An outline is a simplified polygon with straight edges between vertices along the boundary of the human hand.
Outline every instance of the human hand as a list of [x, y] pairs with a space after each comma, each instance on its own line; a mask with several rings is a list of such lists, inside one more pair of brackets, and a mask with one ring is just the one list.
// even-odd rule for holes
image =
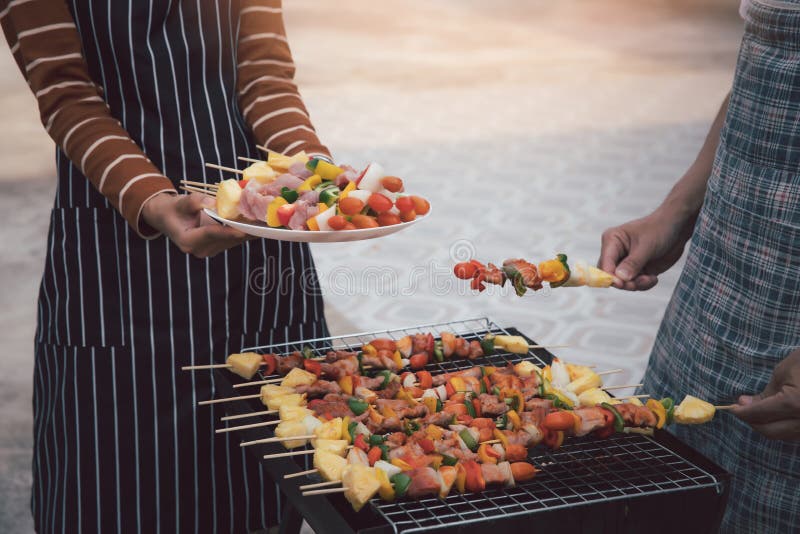
[[232, 228], [223, 226], [209, 217], [202, 211], [204, 207], [214, 207], [214, 202], [212, 198], [202, 194], [177, 195], [166, 193], [161, 193], [150, 198], [142, 207], [142, 218], [151, 226], [164, 234], [177, 245], [182, 252], [201, 258], [212, 257], [218, 253], [241, 244], [249, 237], [245, 234]]
[[695, 217], [687, 217], [672, 213], [664, 208], [660, 208], [649, 215], [606, 230], [602, 235], [601, 252], [597, 267], [616, 276], [614, 287], [627, 290], [646, 290], [655, 286], [658, 280], [657, 276], [671, 267], [682, 255], [685, 245], [691, 236]]
[[800, 441], [800, 349], [793, 352], [778, 364], [774, 370], [770, 381], [764, 391], [754, 396], [743, 395], [739, 398], [739, 402], [730, 412], [752, 426], [754, 430], [772, 439], [795, 441]]

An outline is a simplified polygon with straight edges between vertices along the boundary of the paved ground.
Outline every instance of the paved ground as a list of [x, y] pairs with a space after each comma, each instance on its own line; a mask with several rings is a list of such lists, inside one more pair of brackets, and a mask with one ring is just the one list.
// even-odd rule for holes
[[[519, 299], [510, 295], [463, 295], [447, 276], [454, 254], [471, 251], [481, 258], [498, 260], [516, 255], [539, 259], [560, 251], [595, 261], [602, 228], [643, 214], [656, 205], [693, 157], [730, 82], [741, 26], [731, 2], [611, 0], [602, 3], [582, 1], [497, 0], [489, 4], [475, 0], [405, 0], [287, 1], [289, 35], [298, 61], [299, 81], [319, 130], [339, 160], [359, 165], [376, 159], [432, 200], [435, 209], [428, 223], [382, 241], [314, 247], [336, 333], [488, 315], [503, 325], [516, 325], [545, 343], [571, 343], [562, 356], [626, 369], [614, 379], [619, 383], [638, 380], [678, 272], [668, 273], [654, 291], [638, 294], [569, 288]], [[32, 529], [28, 514], [30, 476], [32, 340], [35, 300], [44, 250], [45, 223], [53, 191], [52, 149], [37, 120], [33, 101], [5, 49], [0, 52], [0, 106], [4, 127], [0, 131], [0, 236], [3, 288], [0, 292], [0, 532], [26, 532]], [[365, 279], [377, 266], [399, 289], [393, 293]], [[343, 290], [343, 280], [352, 280], [350, 290]]]

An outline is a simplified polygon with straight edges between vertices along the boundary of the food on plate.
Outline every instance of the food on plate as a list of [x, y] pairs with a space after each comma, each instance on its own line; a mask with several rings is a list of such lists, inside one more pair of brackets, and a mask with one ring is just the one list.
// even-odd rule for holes
[[229, 220], [261, 222], [273, 228], [316, 231], [342, 231], [394, 225], [413, 220], [428, 213], [431, 205], [424, 198], [404, 193], [403, 179], [386, 174], [380, 165], [373, 163], [360, 172], [347, 165], [338, 166], [319, 158], [309, 158], [304, 152], [291, 157], [270, 152], [267, 161], [253, 163], [244, 170], [242, 180], [226, 179], [216, 186], [216, 211], [219, 216]]
[[568, 262], [566, 254], [558, 254], [556, 258], [544, 261], [537, 265], [522, 259], [510, 259], [503, 262], [502, 268], [490, 263], [485, 265], [475, 260], [459, 263], [454, 266], [454, 273], [457, 278], [471, 281], [470, 286], [473, 290], [484, 291], [487, 283], [502, 286], [509, 280], [518, 296], [522, 296], [529, 290], [540, 290], [546, 281], [551, 288], [585, 286], [602, 288], [611, 287], [615, 277], [583, 261]]

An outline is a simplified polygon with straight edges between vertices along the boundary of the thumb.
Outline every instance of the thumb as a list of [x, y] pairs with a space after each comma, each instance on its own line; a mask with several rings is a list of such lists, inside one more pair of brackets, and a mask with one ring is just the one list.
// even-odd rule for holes
[[177, 206], [179, 211], [185, 214], [193, 215], [199, 212], [206, 207], [210, 207], [209, 202], [213, 207], [213, 199], [206, 195], [198, 193], [192, 193], [188, 195], [183, 195]]
[[650, 251], [648, 247], [634, 245], [629, 254], [618, 266], [614, 274], [622, 280], [627, 282], [632, 280], [639, 274], [650, 259]]

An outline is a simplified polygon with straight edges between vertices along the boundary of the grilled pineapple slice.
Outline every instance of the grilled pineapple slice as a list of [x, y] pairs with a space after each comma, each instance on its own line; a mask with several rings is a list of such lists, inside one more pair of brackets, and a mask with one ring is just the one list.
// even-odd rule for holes
[[594, 372], [590, 367], [582, 365], [566, 363], [565, 364], [571, 380], [573, 381], [587, 374]]
[[531, 362], [526, 360], [518, 363], [514, 366], [515, 372], [518, 376], [525, 378], [531, 376], [535, 372], [541, 372], [541, 369]]
[[294, 388], [301, 385], [310, 385], [317, 381], [317, 376], [314, 374], [299, 368], [293, 368], [284, 378], [281, 382], [282, 386]]
[[344, 457], [347, 451], [348, 443], [346, 440], [338, 439], [316, 439], [315, 448], [318, 451], [322, 450], [339, 456]]
[[590, 371], [590, 372], [583, 375], [567, 384], [566, 389], [574, 394], [579, 395], [587, 390], [594, 388], [599, 388], [602, 384], [602, 379], [598, 374]]
[[278, 410], [283, 406], [300, 406], [305, 404], [305, 395], [294, 393], [273, 397], [267, 401], [267, 406], [269, 410]]
[[239, 354], [232, 354], [228, 356], [226, 363], [231, 366], [230, 370], [241, 377], [249, 380], [255, 375], [263, 360], [262, 355], [255, 353], [243, 353]]
[[260, 392], [262, 404], [268, 405], [269, 401], [275, 398], [290, 394], [295, 391], [291, 388], [285, 387], [274, 384], [266, 384], [268, 385], [263, 385]]
[[494, 336], [494, 346], [497, 348], [503, 349], [511, 353], [520, 354], [528, 354], [528, 343], [526, 339], [520, 336], [500, 335]]
[[344, 494], [346, 499], [350, 502], [355, 511], [359, 511], [380, 489], [380, 482], [374, 468], [358, 464], [346, 466], [342, 474], [342, 480], [345, 490]]
[[[274, 433], [276, 437], [289, 438], [306, 435], [306, 426], [300, 421], [284, 421], [276, 426]], [[297, 439], [295, 440], [289, 440], [281, 441], [281, 443], [285, 448], [290, 449], [306, 446], [308, 439]]]
[[608, 393], [596, 387], [585, 390], [578, 396], [580, 405], [586, 407], [593, 407], [599, 404], [606, 402], [610, 403], [612, 401], [612, 397]]
[[304, 406], [298, 406], [286, 405], [279, 408], [279, 419], [283, 421], [298, 420], [302, 420], [309, 415], [313, 416], [314, 412], [308, 409]]
[[267, 184], [272, 182], [278, 177], [274, 168], [265, 162], [256, 162], [244, 169], [243, 174], [243, 179], [248, 180], [252, 180], [261, 184]]
[[218, 215], [226, 219], [233, 220], [240, 216], [239, 203], [242, 193], [242, 189], [239, 185], [238, 181], [233, 179], [228, 179], [219, 183], [216, 196], [216, 210]]
[[613, 282], [613, 275], [605, 272], [583, 261], [579, 261], [570, 266], [570, 277], [563, 287], [575, 287], [579, 286], [598, 287], [603, 288], [611, 286]]
[[347, 465], [347, 461], [343, 457], [324, 450], [317, 449], [314, 454], [313, 461], [313, 466], [318, 470], [321, 477], [326, 481], [341, 481], [343, 472]]
[[325, 422], [314, 430], [314, 434], [318, 439], [335, 440], [340, 440], [342, 436], [342, 418], [338, 417]]
[[713, 419], [716, 409], [712, 404], [690, 395], [687, 395], [681, 403], [674, 409], [674, 421], [680, 424], [703, 424]]

